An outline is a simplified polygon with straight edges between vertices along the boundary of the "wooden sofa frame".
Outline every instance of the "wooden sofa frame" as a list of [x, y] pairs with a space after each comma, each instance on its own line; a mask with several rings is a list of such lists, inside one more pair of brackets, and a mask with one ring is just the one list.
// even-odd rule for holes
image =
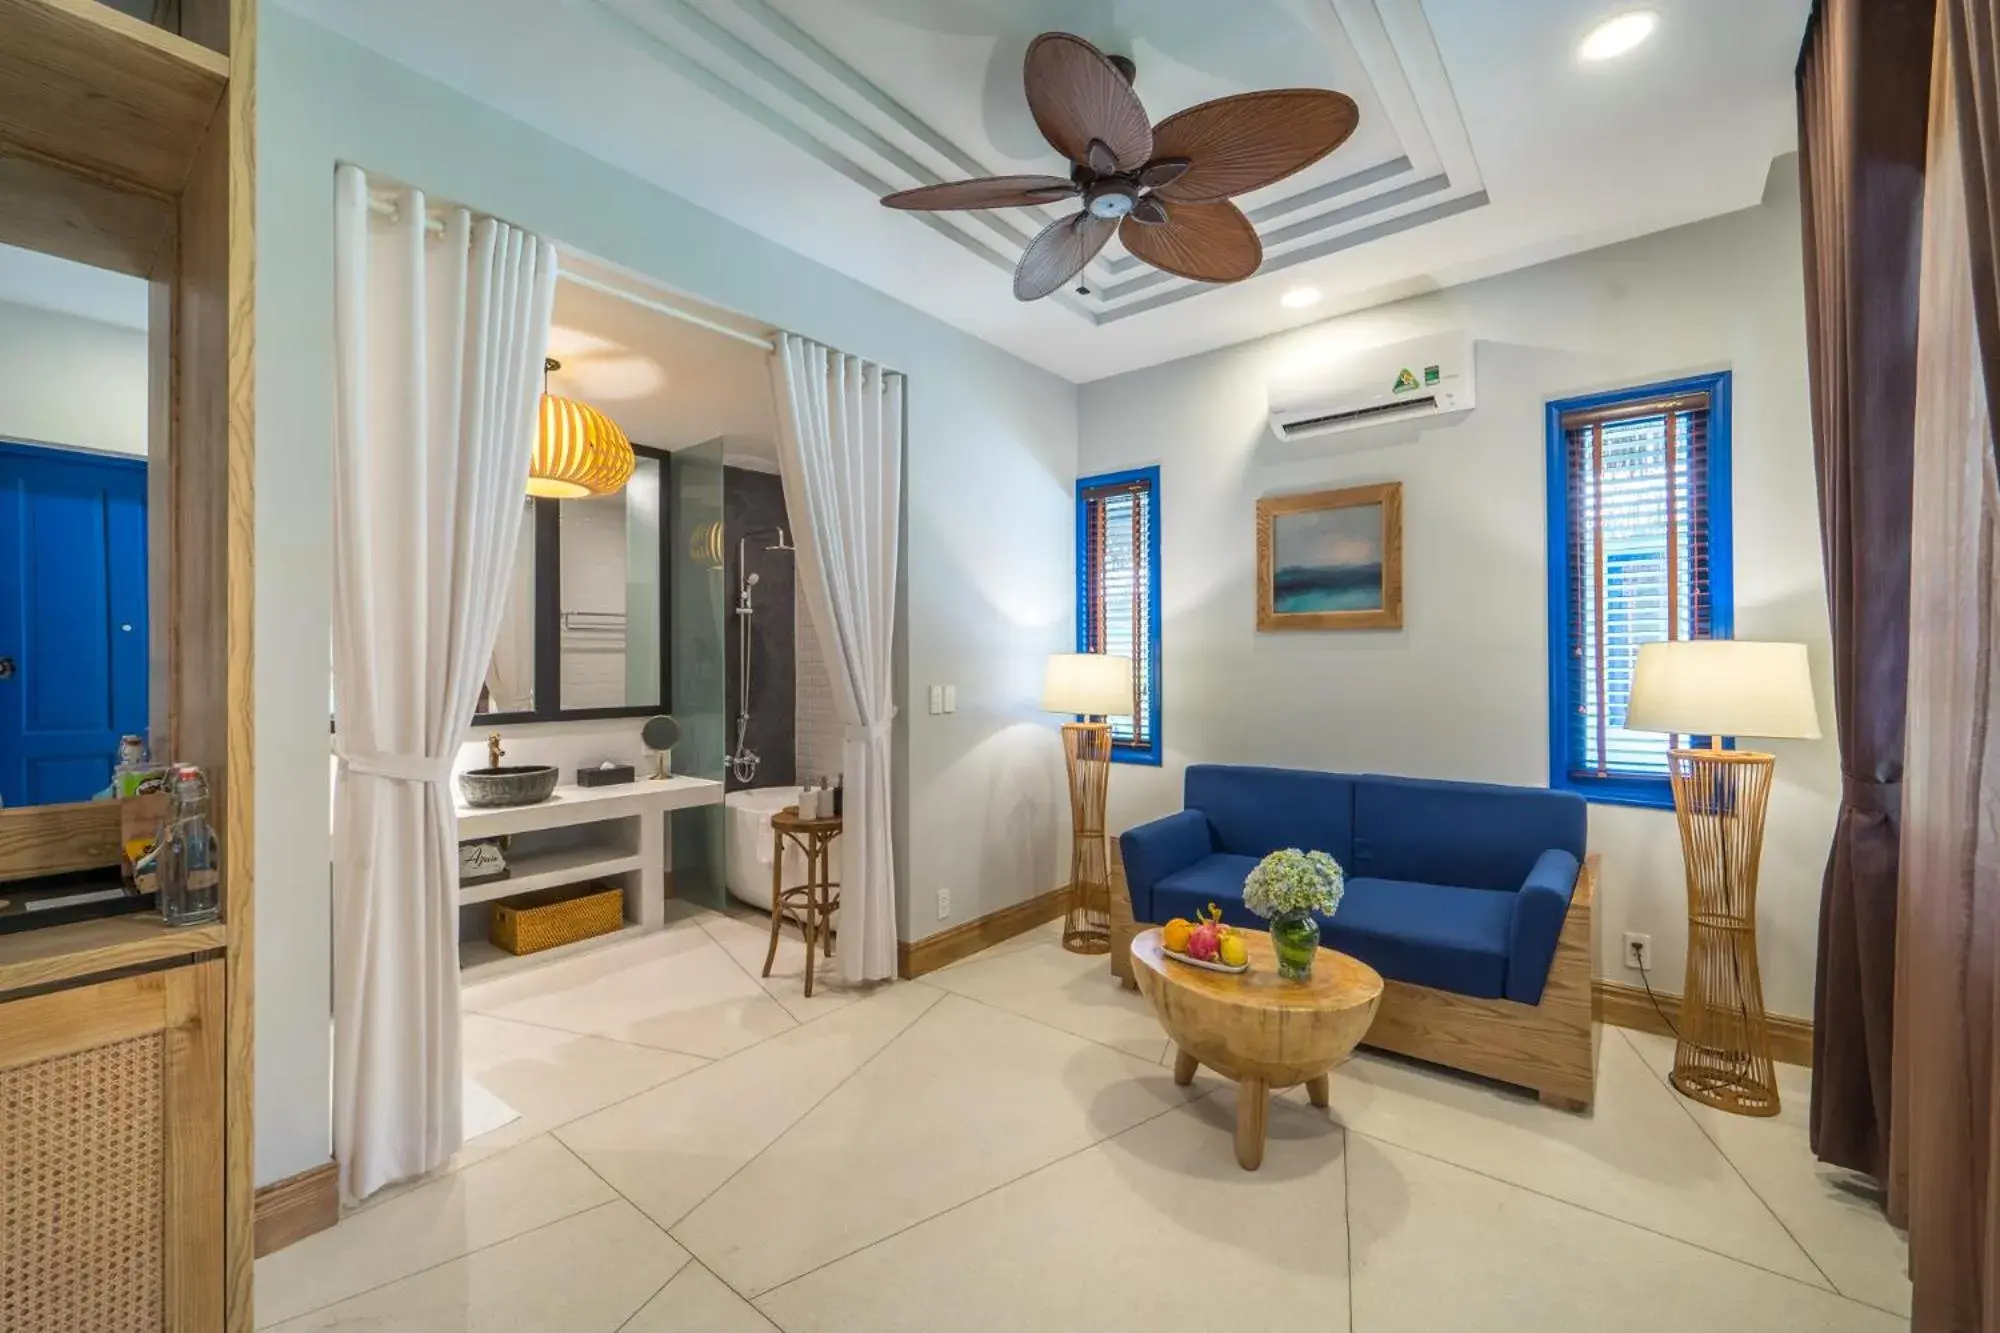
[[[1386, 981], [1381, 1005], [1363, 1044], [1534, 1090], [1544, 1104], [1571, 1111], [1587, 1111], [1594, 1101], [1598, 1035], [1593, 1019], [1593, 981], [1595, 973], [1594, 898], [1600, 858], [1592, 853], [1581, 868], [1540, 1003], [1528, 1005], [1504, 999], [1483, 999], [1391, 980]], [[1127, 989], [1137, 989], [1131, 966], [1131, 944], [1139, 933], [1155, 924], [1136, 920], [1118, 845], [1112, 842], [1111, 969]]]

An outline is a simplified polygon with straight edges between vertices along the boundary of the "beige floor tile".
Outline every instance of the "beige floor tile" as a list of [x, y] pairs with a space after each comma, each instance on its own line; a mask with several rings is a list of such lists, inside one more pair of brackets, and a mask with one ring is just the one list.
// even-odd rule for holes
[[1257, 1174], [1240, 1171], [1228, 1148], [1234, 1096], [1225, 1090], [1172, 1111], [777, 1289], [757, 1302], [788, 1333], [1017, 1333], [1021, 1330], [1146, 1330], [1150, 1333], [1280, 1333], [1347, 1330], [1345, 1190], [1340, 1131], [1331, 1121], [1289, 1108], [1274, 1111], [1265, 1165]]
[[824, 1018], [563, 1128], [558, 1136], [602, 1176], [662, 1226], [676, 1223], [943, 997], [929, 987], [899, 984]]
[[699, 1263], [690, 1263], [622, 1329], [620, 1333], [779, 1333], [777, 1326], [731, 1290]]
[[1333, 1109], [1343, 1124], [1360, 1133], [1464, 1166], [1806, 1281], [1826, 1285], [1820, 1271], [1628, 1045], [1612, 1035], [1601, 1044], [1595, 1109], [1585, 1116], [1554, 1110], [1524, 1094], [1436, 1068], [1365, 1053], [1333, 1073]]
[[1158, 1065], [956, 996], [948, 996], [673, 1229], [675, 1237], [733, 1288], [752, 1296], [1188, 1100]]
[[1755, 1330], [1759, 1333], [1889, 1333], [1907, 1328], [1903, 1320], [1828, 1292], [1418, 1154], [1350, 1134], [1347, 1155], [1354, 1327], [1367, 1333], [1428, 1333], [1459, 1329], [1493, 1333], [1545, 1333], [1551, 1329], [1615, 1329], [1622, 1333], [1683, 1333], [1690, 1329]]
[[686, 1074], [708, 1063], [698, 1057], [469, 1013], [462, 1026], [465, 1072], [520, 1114], [518, 1119], [467, 1142], [458, 1156], [459, 1169], [558, 1126]]
[[505, 977], [466, 989], [465, 1006], [468, 1011], [709, 1058], [725, 1056], [795, 1026], [795, 1021], [689, 915], [674, 928], [562, 962]]
[[1032, 945], [992, 956], [983, 954], [926, 977], [931, 984], [1150, 1060], [1158, 1060], [1165, 1040], [1163, 1031], [1149, 1004], [1138, 992], [1125, 990], [1109, 973], [1106, 957], [1069, 953], [1061, 948], [1057, 934]]
[[703, 928], [761, 987], [799, 1022], [810, 1022], [870, 995], [871, 989], [842, 987], [831, 982], [832, 962], [822, 953], [814, 959], [815, 985], [812, 997], [804, 996], [805, 949], [803, 939], [796, 926], [782, 927], [770, 977], [762, 977], [762, 968], [769, 945], [769, 918], [762, 916], [727, 916], [718, 914], [703, 918]]
[[[1906, 1315], [1911, 1307], [1907, 1242], [1890, 1225], [1866, 1181], [1852, 1173], [1816, 1162], [1809, 1143], [1810, 1069], [1781, 1063], [1776, 1067], [1780, 1084], [1781, 1115], [1771, 1118], [1740, 1117], [1674, 1095], [1844, 1295]], [[1672, 1069], [1675, 1043], [1667, 1037], [1608, 1028], [1605, 1040], [1626, 1040], [1662, 1080]]]
[[396, 1282], [282, 1325], [288, 1333], [343, 1329], [401, 1333], [614, 1333], [687, 1262], [687, 1254], [628, 1204], [613, 1202]]
[[544, 1135], [475, 1165], [426, 1183], [387, 1202], [352, 1214], [335, 1227], [257, 1261], [255, 1301], [259, 1328], [311, 1311], [603, 1204], [617, 1196], [556, 1140]]

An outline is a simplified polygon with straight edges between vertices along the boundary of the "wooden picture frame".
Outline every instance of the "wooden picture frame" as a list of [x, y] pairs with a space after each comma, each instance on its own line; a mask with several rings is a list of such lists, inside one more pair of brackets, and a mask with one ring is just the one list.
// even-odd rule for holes
[[[1257, 625], [1258, 631], [1400, 629], [1403, 623], [1403, 591], [1401, 533], [1401, 482], [1260, 498], [1257, 504]], [[1379, 572], [1371, 576], [1367, 565], [1356, 565], [1351, 575], [1332, 565], [1318, 572], [1322, 581], [1316, 585], [1279, 591], [1278, 543], [1283, 520], [1290, 516], [1379, 508]], [[1359, 519], [1355, 540], [1376, 540], [1374, 525]], [[1348, 609], [1332, 604], [1346, 599], [1365, 603]], [[1312, 609], [1287, 609], [1286, 602], [1312, 604]], [[1327, 541], [1332, 533], [1318, 537]]]

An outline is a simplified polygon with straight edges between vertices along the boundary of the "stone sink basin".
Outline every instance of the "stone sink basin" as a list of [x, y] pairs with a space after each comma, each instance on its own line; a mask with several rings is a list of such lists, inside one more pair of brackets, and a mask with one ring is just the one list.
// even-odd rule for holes
[[548, 799], [557, 785], [558, 769], [548, 765], [477, 767], [461, 773], [458, 778], [459, 787], [468, 805], [478, 808], [493, 808], [531, 805]]

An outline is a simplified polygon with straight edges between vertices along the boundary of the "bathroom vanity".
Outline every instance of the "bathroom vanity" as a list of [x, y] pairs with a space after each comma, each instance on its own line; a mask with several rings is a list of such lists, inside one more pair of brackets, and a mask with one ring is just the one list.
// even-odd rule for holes
[[666, 816], [673, 811], [723, 803], [723, 783], [707, 779], [677, 776], [604, 787], [557, 786], [550, 798], [533, 804], [499, 808], [474, 808], [461, 802], [457, 810], [461, 843], [512, 835], [513, 845], [506, 854], [508, 877], [459, 885], [461, 907], [508, 899], [539, 890], [589, 882], [618, 883], [625, 889], [625, 930], [521, 957], [510, 956], [480, 937], [461, 940], [461, 977], [466, 982], [545, 962], [664, 925], [667, 890]]

